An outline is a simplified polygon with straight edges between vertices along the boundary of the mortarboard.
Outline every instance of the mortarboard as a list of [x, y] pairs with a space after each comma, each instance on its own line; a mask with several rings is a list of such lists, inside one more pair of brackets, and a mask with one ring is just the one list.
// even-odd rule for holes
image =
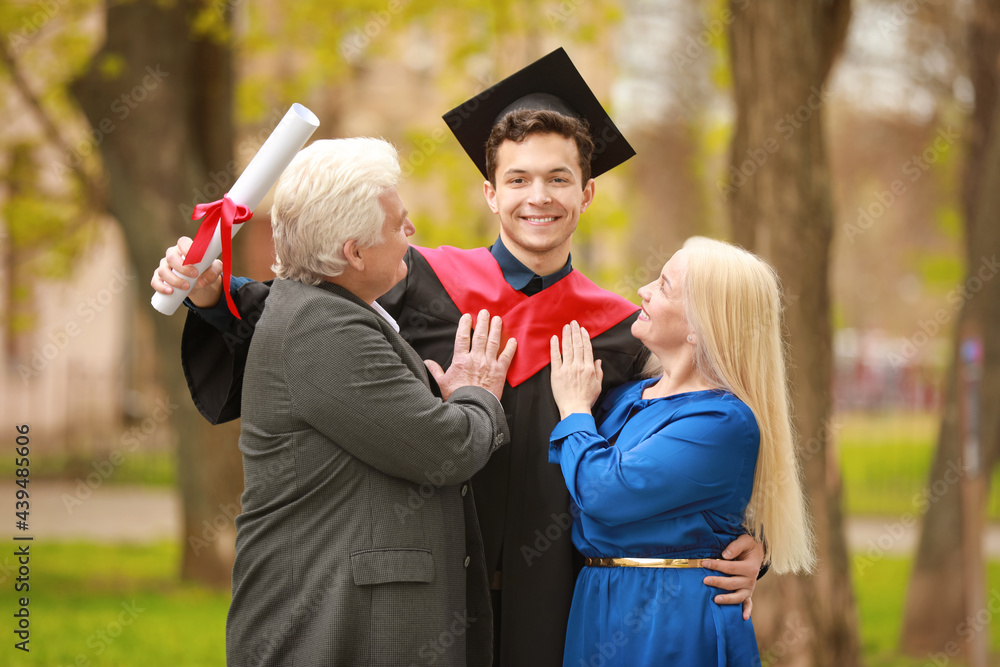
[[443, 118], [467, 153], [486, 178], [486, 156], [485, 145], [496, 122], [509, 112], [519, 109], [549, 109], [587, 121], [595, 146], [591, 164], [592, 177], [597, 177], [629, 159], [636, 153], [603, 108], [564, 50], [559, 48], [444, 114]]

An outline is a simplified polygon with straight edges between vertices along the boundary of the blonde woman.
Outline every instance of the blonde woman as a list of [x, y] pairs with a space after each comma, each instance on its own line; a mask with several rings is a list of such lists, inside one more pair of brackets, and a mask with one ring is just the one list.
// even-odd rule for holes
[[551, 433], [549, 461], [559, 464], [576, 508], [572, 539], [586, 561], [576, 583], [563, 665], [760, 665], [752, 623], [741, 616], [739, 607], [714, 604], [712, 588], [703, 585], [702, 559], [718, 559], [723, 548], [744, 531], [762, 541], [766, 525], [770, 570], [779, 573], [810, 571], [814, 564], [812, 538], [794, 453], [783, 354], [779, 284], [774, 271], [759, 258], [728, 243], [695, 237], [668, 261], [657, 279], [639, 290], [643, 308], [631, 331], [652, 352], [648, 378], [615, 388], [592, 416], [590, 411], [601, 390], [601, 362], [594, 362], [588, 334], [574, 322], [564, 327], [561, 355], [557, 336], [551, 340], [553, 394], [562, 420]]

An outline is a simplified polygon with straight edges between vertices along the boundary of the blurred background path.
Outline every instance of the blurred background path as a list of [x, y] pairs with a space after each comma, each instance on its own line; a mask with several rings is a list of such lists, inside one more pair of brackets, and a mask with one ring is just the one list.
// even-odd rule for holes
[[[74, 482], [50, 481], [31, 481], [29, 487], [30, 498], [29, 533], [40, 540], [120, 542], [152, 542], [179, 538], [181, 530], [181, 505], [179, 492], [174, 488], [124, 485], [100, 487], [93, 491]], [[13, 483], [0, 483], [0, 498], [10, 498], [12, 505], [16, 487]], [[92, 491], [88, 497], [84, 491]]]

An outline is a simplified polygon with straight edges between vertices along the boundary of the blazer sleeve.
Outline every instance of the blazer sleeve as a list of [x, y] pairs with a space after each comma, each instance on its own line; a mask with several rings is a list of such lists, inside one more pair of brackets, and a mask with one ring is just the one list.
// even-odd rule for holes
[[434, 396], [426, 383], [398, 355], [377, 323], [379, 316], [360, 307], [334, 316], [312, 301], [291, 316], [282, 349], [282, 366], [294, 409], [302, 419], [350, 454], [384, 473], [418, 483], [455, 484], [468, 479], [485, 465], [492, 452], [510, 439], [503, 408], [492, 393], [479, 387], [464, 387], [455, 391], [446, 403]]
[[240, 286], [232, 295], [241, 317], [240, 321], [232, 317], [228, 328], [203, 317], [193, 310], [188, 313], [181, 340], [181, 363], [192, 399], [199, 412], [212, 424], [224, 423], [240, 417], [243, 379], [248, 354], [255, 327], [263, 310], [271, 282], [251, 281]]

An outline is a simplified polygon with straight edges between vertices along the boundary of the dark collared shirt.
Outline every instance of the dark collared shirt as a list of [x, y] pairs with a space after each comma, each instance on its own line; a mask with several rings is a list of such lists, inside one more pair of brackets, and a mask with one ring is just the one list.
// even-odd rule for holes
[[512, 288], [521, 291], [530, 296], [550, 287], [568, 275], [572, 271], [571, 254], [562, 269], [546, 276], [540, 276], [520, 262], [503, 244], [502, 240], [499, 236], [491, 248], [491, 252], [500, 267], [505, 279]]

